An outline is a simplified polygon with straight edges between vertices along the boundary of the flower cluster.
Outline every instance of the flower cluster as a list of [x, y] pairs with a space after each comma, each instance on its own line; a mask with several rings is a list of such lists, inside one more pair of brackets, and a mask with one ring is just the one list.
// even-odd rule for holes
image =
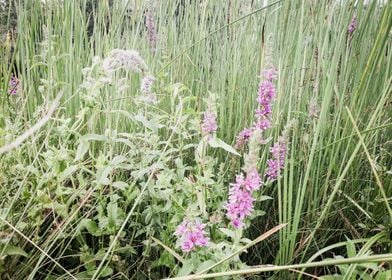
[[244, 164], [243, 169], [247, 175], [245, 180], [242, 175], [236, 176], [236, 182], [231, 185], [229, 192], [229, 199], [226, 205], [227, 215], [230, 220], [232, 225], [236, 228], [242, 227], [244, 218], [250, 215], [253, 210], [254, 199], [252, 196], [252, 192], [260, 188], [262, 181], [258, 173], [256, 168], [259, 158], [260, 144], [263, 143], [263, 131], [271, 127], [272, 109], [272, 104], [276, 94], [276, 88], [274, 82], [278, 76], [278, 71], [271, 65], [269, 54], [268, 56], [267, 67], [262, 73], [263, 78], [259, 85], [258, 95], [257, 97], [258, 107], [255, 112], [255, 117], [256, 121], [251, 128], [247, 128], [240, 132], [236, 139], [235, 148], [242, 148], [246, 143], [250, 144], [248, 153], [244, 155]]
[[272, 109], [272, 104], [276, 94], [276, 87], [274, 83], [278, 76], [277, 70], [272, 66], [270, 66], [262, 72], [263, 79], [259, 85], [257, 100], [258, 104], [258, 107], [255, 111], [255, 117], [256, 121], [253, 126], [253, 127], [245, 129], [239, 133], [236, 139], [236, 148], [242, 148], [248, 141], [252, 133], [256, 130], [258, 130], [262, 132], [271, 127]]
[[296, 126], [297, 122], [296, 120], [290, 120], [286, 125], [283, 130], [282, 134], [278, 138], [277, 142], [270, 148], [270, 152], [273, 157], [266, 162], [268, 166], [266, 170], [265, 175], [270, 182], [275, 181], [279, 177], [280, 173], [284, 167], [287, 153], [288, 149], [289, 137], [289, 133], [292, 127]]
[[241, 149], [249, 139], [251, 137], [252, 133], [252, 128], [246, 128], [243, 130], [237, 135], [236, 140], [235, 148], [237, 149]]
[[279, 137], [277, 142], [270, 148], [270, 152], [272, 156], [272, 159], [269, 159], [267, 162], [268, 167], [265, 173], [266, 177], [271, 181], [272, 181], [276, 180], [279, 176], [280, 172], [283, 168], [285, 164], [285, 160], [287, 149], [286, 141], [283, 137]]
[[271, 127], [272, 103], [276, 94], [276, 88], [273, 81], [277, 79], [277, 72], [274, 68], [270, 68], [263, 71], [264, 80], [261, 81], [259, 85], [259, 90], [257, 100], [260, 106], [256, 110], [255, 114], [256, 116], [256, 122], [255, 127], [263, 131]]
[[155, 53], [157, 44], [157, 33], [155, 27], [155, 20], [153, 10], [153, 5], [151, 1], [148, 6], [147, 12], [146, 15], [146, 22], [147, 36], [150, 47], [153, 53]]
[[18, 89], [19, 87], [19, 83], [20, 83], [18, 79], [15, 75], [12, 75], [9, 82], [8, 92], [10, 95], [14, 95], [17, 94]]
[[254, 202], [255, 200], [252, 196], [253, 191], [258, 190], [262, 184], [261, 179], [256, 169], [252, 169], [252, 170], [248, 172], [246, 178], [241, 174], [236, 176], [236, 183], [231, 184], [229, 192], [229, 199], [226, 205], [227, 215], [231, 221], [232, 225], [236, 228], [240, 228], [243, 224], [243, 220], [252, 213], [254, 206]]
[[155, 104], [158, 102], [156, 94], [153, 91], [153, 85], [156, 79], [155, 78], [155, 77], [149, 74], [148, 74], [142, 78], [140, 88], [140, 93], [141, 91], [142, 95], [140, 95], [138, 99], [143, 102], [151, 104]]
[[137, 51], [132, 50], [114, 49], [109, 54], [103, 61], [102, 66], [107, 75], [111, 77], [111, 74], [117, 70], [123, 69], [129, 71], [139, 73], [144, 71], [148, 68], [146, 64]]
[[151, 94], [152, 92], [152, 87], [155, 80], [155, 77], [151, 75], [147, 75], [142, 78], [141, 83], [140, 89], [141, 93], [146, 94]]
[[350, 23], [348, 27], [348, 32], [350, 35], [353, 34], [354, 30], [355, 31], [357, 24], [356, 16], [353, 16]]
[[208, 135], [216, 132], [218, 127], [217, 124], [216, 119], [216, 115], [212, 110], [208, 109], [208, 110], [204, 112], [202, 126], [202, 134], [204, 135]]
[[156, 95], [153, 91], [153, 85], [156, 79], [148, 71], [148, 67], [138, 52], [134, 50], [119, 49], [115, 49], [110, 51], [106, 57], [102, 59], [99, 56], [93, 57], [91, 65], [82, 69], [82, 73], [84, 77], [81, 87], [85, 90], [85, 94], [82, 95], [82, 99], [86, 101], [86, 105], [91, 107], [99, 102], [99, 96], [103, 87], [109, 84], [116, 85], [116, 91], [121, 94], [129, 88], [129, 78], [125, 75], [118, 75], [114, 77], [115, 72], [121, 70], [128, 72], [141, 73], [140, 94], [135, 99], [141, 102], [152, 104], [158, 103], [158, 99]]
[[208, 244], [209, 238], [205, 236], [206, 234], [205, 230], [206, 225], [202, 223], [198, 220], [194, 221], [184, 220], [177, 228], [175, 234], [179, 239], [181, 243], [181, 247], [182, 251], [187, 252], [191, 251], [197, 247], [203, 247]]

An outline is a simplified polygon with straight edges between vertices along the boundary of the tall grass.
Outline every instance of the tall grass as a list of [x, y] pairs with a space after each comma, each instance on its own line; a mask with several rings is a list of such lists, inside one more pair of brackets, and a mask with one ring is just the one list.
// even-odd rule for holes
[[[86, 13], [87, 0], [53, 1], [43, 5], [38, 1], [27, 0], [19, 4], [16, 50], [13, 62], [17, 64], [23, 91], [17, 96], [1, 95], [0, 131], [13, 130], [14, 138], [36, 122], [59, 93], [63, 92], [61, 105], [50, 123], [11, 154], [1, 156], [0, 193], [5, 197], [1, 204], [1, 219], [24, 233], [25, 240], [3, 223], [0, 227], [31, 253], [29, 259], [12, 263], [20, 266], [15, 279], [53, 279], [59, 273], [54, 262], [47, 262], [47, 255], [61, 263], [63, 254], [72, 241], [72, 230], [80, 220], [72, 218], [82, 209], [75, 207], [69, 214], [70, 219], [59, 226], [51, 220], [41, 228], [29, 228], [24, 221], [35, 201], [28, 192], [41, 186], [39, 182], [31, 181], [32, 175], [45, 176], [45, 158], [41, 155], [52, 145], [76, 150], [78, 145], [71, 147], [59, 137], [54, 137], [60, 117], [69, 118], [72, 124], [84, 108], [79, 89], [83, 79], [82, 69], [91, 64], [94, 56], [104, 57], [111, 49], [119, 48], [138, 49], [153, 73], [166, 83], [180, 83], [186, 85], [193, 98], [183, 110], [203, 110], [203, 98], [213, 91], [218, 97], [219, 137], [232, 144], [238, 132], [252, 123], [259, 74], [263, 66], [265, 45], [272, 45], [274, 63], [279, 69], [278, 96], [274, 109], [274, 126], [281, 129], [291, 118], [299, 121], [291, 140], [289, 156], [282, 180], [263, 189], [263, 193], [275, 199], [263, 202], [263, 209], [270, 209], [266, 215], [254, 221], [247, 233], [252, 240], [277, 224], [286, 224], [274, 238], [255, 245], [243, 257], [250, 266], [268, 263], [295, 269], [306, 267], [297, 264], [333, 256], [337, 254], [349, 256], [341, 246], [324, 252], [322, 248], [350, 240], [362, 245], [379, 232], [390, 233], [392, 222], [390, 210], [392, 191], [391, 169], [392, 106], [392, 68], [391, 49], [392, 3], [341, 1], [275, 1], [263, 9], [263, 1], [154, 1], [158, 41], [156, 52], [151, 51], [145, 26], [146, 1], [124, 1], [98, 1], [91, 14]], [[85, 134], [103, 134], [107, 131], [132, 132], [137, 129], [120, 111], [139, 111], [131, 100], [138, 90], [139, 78], [131, 75], [132, 88], [121, 93], [112, 88], [105, 88], [101, 113], [89, 117], [90, 121], [82, 126]], [[94, 144], [93, 155], [107, 154], [110, 161], [118, 154], [127, 155], [128, 151], [109, 145]], [[88, 185], [78, 181], [82, 201], [95, 206], [106, 194], [106, 189], [98, 196], [91, 195]], [[148, 256], [133, 259], [137, 264], [127, 264], [121, 279], [137, 270], [147, 272]], [[265, 275], [279, 279], [302, 277], [292, 271], [278, 269]], [[373, 252], [390, 253], [391, 247], [383, 242], [389, 239], [386, 234], [372, 245]], [[2, 91], [7, 88], [8, 63], [2, 63]], [[351, 36], [346, 29], [354, 15], [359, 23]], [[322, 270], [314, 269], [313, 274], [331, 274], [337, 271], [329, 265]], [[176, 114], [168, 95], [161, 109]], [[32, 166], [26, 174], [15, 174], [18, 165]], [[104, 255], [101, 265], [114, 254], [114, 245]], [[6, 48], [2, 48], [2, 62], [12, 57]], [[131, 201], [132, 211], [143, 212], [136, 204], [139, 198]], [[215, 152], [229, 166], [230, 162], [225, 153]], [[78, 268], [67, 262], [65, 269], [75, 273]], [[268, 158], [268, 144], [262, 152], [262, 158]], [[172, 140], [170, 129], [161, 132]], [[44, 231], [46, 239], [40, 240], [38, 231]], [[312, 115], [308, 112], [312, 106], [319, 109]], [[37, 243], [42, 250], [31, 247], [30, 242]], [[12, 139], [4, 139], [4, 131], [0, 144]], [[363, 255], [353, 255], [364, 262]], [[122, 226], [133, 227], [125, 221]], [[169, 119], [174, 127], [176, 119]], [[89, 21], [93, 26], [89, 33]], [[130, 229], [133, 235], [138, 229]]]

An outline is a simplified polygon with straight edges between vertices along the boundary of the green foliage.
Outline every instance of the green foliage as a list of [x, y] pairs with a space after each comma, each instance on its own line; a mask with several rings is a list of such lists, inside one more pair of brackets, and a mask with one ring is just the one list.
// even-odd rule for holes
[[[155, 279], [201, 272], [228, 257], [277, 224], [288, 223], [277, 234], [218, 265], [208, 272], [223, 272], [236, 269], [246, 270], [248, 265], [270, 264], [283, 265], [311, 262], [318, 258], [331, 261], [323, 268], [308, 267], [306, 272], [325, 279], [391, 279], [391, 268], [388, 262], [341, 263], [335, 267], [332, 261], [390, 253], [391, 218], [385, 207], [392, 197], [391, 112], [392, 74], [391, 5], [348, 1], [282, 1], [264, 10], [261, 1], [180, 1], [129, 1], [130, 7], [122, 1], [53, 1], [43, 4], [39, 1], [19, 1], [19, 8], [10, 0], [0, 11], [1, 33], [17, 25], [18, 39], [13, 53], [8, 46], [0, 50], [0, 147], [10, 143], [44, 117], [51, 102], [61, 90], [65, 92], [60, 104], [48, 123], [16, 148], [0, 156], [0, 279], [68, 279], [64, 269], [79, 279]], [[228, 187], [240, 170], [243, 151], [236, 151], [232, 146], [238, 132], [252, 123], [260, 71], [265, 61], [265, 47], [269, 44], [273, 51], [272, 58], [279, 71], [278, 94], [274, 108], [273, 125], [260, 152], [259, 171], [265, 170], [271, 144], [290, 119], [298, 120], [290, 145], [290, 151], [282, 178], [273, 184], [266, 184], [257, 196], [256, 209], [244, 232], [233, 230], [226, 219], [224, 205], [228, 195]], [[209, 246], [187, 254], [182, 252], [173, 233], [184, 217], [199, 217], [208, 224]], [[107, 78], [102, 59], [115, 48], [138, 49], [150, 69], [135, 74], [120, 70]], [[209, 105], [202, 101], [210, 92], [215, 92], [219, 127], [217, 134], [210, 138], [200, 135], [201, 112]], [[154, 90], [159, 103], [140, 101], [140, 81], [148, 72], [155, 76]], [[145, 22], [147, 8], [154, 10], [158, 43], [156, 52], [150, 50]], [[383, 197], [346, 109], [352, 113], [380, 179], [387, 198]], [[21, 82], [20, 94], [14, 96], [6, 95], [11, 70], [9, 61], [15, 62]], [[293, 270], [281, 272], [266, 270], [262, 276], [278, 279], [305, 278]], [[350, 36], [346, 30], [354, 14], [357, 18], [357, 30]]]

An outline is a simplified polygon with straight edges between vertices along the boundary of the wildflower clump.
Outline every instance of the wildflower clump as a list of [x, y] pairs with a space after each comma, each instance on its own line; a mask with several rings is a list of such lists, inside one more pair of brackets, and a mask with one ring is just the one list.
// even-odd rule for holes
[[252, 133], [252, 128], [246, 128], [243, 130], [237, 135], [236, 140], [235, 148], [238, 149], [242, 149], [244, 146], [248, 141]]
[[211, 134], [216, 132], [218, 127], [217, 125], [216, 118], [216, 114], [210, 110], [206, 110], [203, 115], [202, 130], [202, 134], [205, 135]]
[[265, 174], [270, 181], [273, 181], [277, 179], [279, 175], [285, 164], [285, 158], [287, 150], [286, 139], [282, 137], [279, 137], [277, 142], [270, 148], [270, 152], [272, 156], [273, 157], [266, 162], [268, 166]]
[[12, 75], [10, 79], [8, 89], [8, 93], [11, 95], [16, 95], [19, 87], [19, 83], [20, 83], [18, 79], [15, 75]]
[[230, 185], [228, 202], [226, 204], [227, 216], [230, 220], [233, 227], [238, 228], [243, 227], [244, 219], [253, 212], [255, 198], [252, 196], [254, 191], [258, 190], [263, 183], [261, 178], [257, 170], [257, 164], [259, 160], [260, 144], [263, 143], [263, 132], [267, 129], [271, 127], [272, 117], [272, 107], [276, 94], [276, 87], [274, 82], [278, 77], [278, 72], [271, 62], [271, 57], [267, 53], [267, 67], [262, 73], [262, 79], [259, 85], [257, 98], [258, 106], [255, 111], [255, 122], [251, 128], [246, 128], [239, 133], [236, 139], [235, 147], [239, 149], [244, 147], [245, 144], [248, 143], [248, 152], [244, 156], [244, 166], [242, 168], [246, 175], [246, 179], [242, 174], [236, 176], [236, 182]]
[[141, 81], [141, 93], [145, 94], [149, 94], [152, 93], [152, 87], [155, 80], [155, 79], [156, 78], [151, 75], [147, 75], [143, 77]]
[[257, 100], [259, 105], [255, 112], [256, 119], [255, 128], [263, 131], [271, 127], [272, 109], [272, 104], [276, 94], [276, 89], [275, 84], [272, 82], [277, 79], [277, 71], [272, 67], [263, 71], [263, 75], [264, 79], [260, 82]]
[[257, 98], [258, 106], [255, 111], [255, 122], [251, 128], [246, 128], [239, 133], [236, 139], [235, 147], [239, 149], [244, 147], [244, 146], [249, 140], [252, 133], [257, 130], [262, 132], [266, 130], [271, 127], [272, 117], [272, 107], [276, 94], [276, 87], [274, 82], [278, 77], [278, 73], [275, 67], [270, 63], [267, 64], [269, 65], [262, 73], [262, 80], [259, 84]]
[[109, 76], [116, 71], [122, 69], [124, 70], [138, 73], [143, 72], [148, 68], [146, 64], [137, 51], [133, 50], [113, 49], [109, 54], [103, 61], [102, 65], [105, 73]]
[[270, 149], [270, 153], [272, 158], [267, 161], [267, 167], [265, 175], [270, 182], [275, 181], [279, 176], [281, 172], [285, 165], [287, 150], [288, 152], [289, 133], [290, 129], [297, 123], [294, 121], [290, 121], [285, 127], [283, 131], [281, 136], [279, 136], [277, 141]]
[[142, 78], [140, 88], [141, 95], [139, 99], [142, 101], [147, 102], [145, 103], [156, 104], [157, 102], [157, 97], [155, 93], [153, 91], [153, 85], [156, 79], [155, 77], [149, 74], [147, 74]]
[[215, 96], [212, 94], [205, 100], [208, 105], [207, 110], [203, 113], [203, 117], [201, 125], [202, 135], [203, 136], [207, 136], [209, 137], [216, 132], [218, 128], [217, 121], [217, 112]]
[[243, 224], [243, 220], [252, 213], [254, 206], [254, 202], [255, 200], [252, 196], [252, 192], [259, 189], [261, 185], [261, 179], [256, 169], [252, 169], [247, 175], [245, 179], [243, 174], [236, 176], [236, 182], [231, 185], [229, 192], [229, 197], [228, 201], [226, 205], [227, 213], [227, 217], [231, 220], [231, 224], [236, 228], [240, 228]]
[[350, 35], [353, 34], [356, 29], [357, 23], [356, 17], [355, 14], [352, 18], [350, 23], [348, 27], [348, 32]]
[[142, 77], [140, 87], [141, 96], [136, 97], [145, 102], [152, 103], [157, 103], [156, 95], [152, 91], [153, 84], [156, 78], [149, 73], [147, 64], [136, 50], [118, 49], [112, 49], [104, 59], [97, 56], [92, 59], [92, 64], [88, 67], [83, 68], [83, 82], [80, 87], [85, 91], [81, 96], [89, 108], [97, 107], [95, 106], [100, 103], [100, 94], [106, 85], [114, 85], [117, 92], [121, 94], [125, 92], [129, 87], [129, 80], [125, 74], [127, 72], [131, 72], [141, 74]]
[[157, 35], [155, 24], [155, 20], [154, 11], [153, 1], [149, 1], [147, 10], [146, 15], [146, 21], [147, 37], [150, 47], [151, 51], [155, 54], [158, 40]]
[[192, 221], [186, 219], [176, 228], [175, 235], [179, 238], [181, 250], [185, 252], [189, 252], [193, 250], [197, 247], [205, 247], [208, 243], [209, 239], [206, 235], [205, 229], [206, 225], [202, 223], [198, 220]]
[[239, 228], [243, 227], [244, 219], [252, 214], [254, 207], [254, 201], [253, 192], [259, 190], [263, 183], [261, 178], [257, 170], [257, 165], [259, 158], [261, 131], [255, 130], [249, 137], [248, 151], [244, 156], [244, 164], [242, 169], [246, 176], [246, 177], [242, 174], [236, 176], [236, 182], [230, 185], [228, 202], [226, 204], [227, 216], [231, 222], [232, 226], [235, 228]]

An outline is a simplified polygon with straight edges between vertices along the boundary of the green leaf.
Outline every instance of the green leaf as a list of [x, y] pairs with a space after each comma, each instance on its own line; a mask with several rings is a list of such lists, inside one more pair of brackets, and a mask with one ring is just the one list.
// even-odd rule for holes
[[183, 265], [179, 271], [177, 275], [178, 277], [183, 276], [189, 275], [194, 269], [194, 265], [192, 261], [193, 260], [187, 260]]
[[121, 181], [117, 181], [113, 183], [112, 184], [113, 187], [121, 190], [125, 190], [127, 189], [129, 185], [126, 183]]
[[208, 143], [209, 145], [214, 148], [221, 148], [228, 152], [238, 156], [241, 156], [233, 147], [226, 143], [222, 140], [216, 137], [214, 137], [210, 139], [209, 138]]
[[105, 270], [104, 268], [100, 274], [100, 277], [107, 277], [113, 274], [113, 269], [109, 267], [106, 267]]
[[112, 228], [116, 228], [117, 221], [118, 217], [118, 207], [117, 202], [111, 202], [107, 205], [108, 223], [108, 227]]
[[28, 255], [22, 248], [18, 247], [9, 244], [7, 245], [0, 245], [0, 251], [3, 252], [2, 256], [8, 256], [17, 255], [21, 256], [28, 257]]
[[234, 240], [235, 238], [235, 232], [229, 229], [225, 228], [219, 228], [220, 231], [227, 236]]
[[389, 271], [381, 272], [377, 273], [376, 278], [374, 279], [379, 280], [387, 280], [392, 279], [392, 270], [387, 270]]
[[77, 161], [82, 160], [84, 156], [88, 151], [90, 144], [88, 141], [81, 138], [80, 141], [78, 148], [76, 152], [75, 161]]
[[347, 245], [346, 245], [348, 257], [352, 257], [351, 258], [356, 256], [356, 251], [354, 243], [350, 240], [348, 240]]
[[215, 262], [211, 260], [206, 260], [208, 261], [205, 261], [199, 265], [196, 271], [196, 273], [200, 272], [214, 265], [217, 262]]
[[60, 176], [60, 181], [64, 181], [65, 180], [69, 177], [76, 171], [77, 171], [78, 167], [77, 165], [72, 165], [70, 166], [63, 171]]
[[128, 160], [127, 159], [125, 156], [119, 155], [117, 156], [116, 156], [112, 159], [111, 164], [112, 166], [116, 166]]
[[86, 141], [107, 141], [108, 139], [105, 135], [91, 134], [87, 134], [83, 136], [82, 135], [82, 139]]
[[83, 219], [80, 223], [80, 225], [81, 229], [85, 228], [91, 235], [96, 236], [100, 236], [100, 230], [97, 225], [96, 222], [90, 219]]
[[106, 167], [99, 169], [96, 173], [97, 183], [102, 185], [106, 185], [110, 184], [110, 180], [108, 178], [109, 174], [113, 171], [114, 168], [111, 166], [106, 166]]
[[137, 114], [139, 115], [135, 115], [134, 118], [135, 120], [141, 122], [145, 127], [149, 129], [155, 133], [157, 133], [158, 129], [163, 127], [163, 125], [162, 125], [151, 120], [152, 121], [147, 120], [143, 115]]
[[274, 199], [272, 197], [264, 195], [263, 195], [257, 199], [259, 200], [257, 201], [264, 201]]
[[330, 275], [326, 276], [321, 276], [320, 279], [325, 280], [337, 280], [342, 279], [342, 276], [336, 275]]

